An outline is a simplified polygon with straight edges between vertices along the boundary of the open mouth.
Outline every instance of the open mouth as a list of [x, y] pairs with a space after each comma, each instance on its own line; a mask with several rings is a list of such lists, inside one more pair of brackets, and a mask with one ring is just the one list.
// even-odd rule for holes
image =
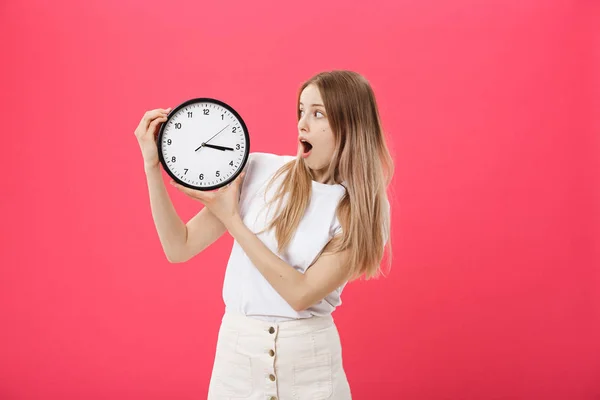
[[307, 156], [309, 154], [313, 147], [312, 144], [307, 141], [303, 139], [300, 140], [300, 141], [303, 147], [303, 156]]

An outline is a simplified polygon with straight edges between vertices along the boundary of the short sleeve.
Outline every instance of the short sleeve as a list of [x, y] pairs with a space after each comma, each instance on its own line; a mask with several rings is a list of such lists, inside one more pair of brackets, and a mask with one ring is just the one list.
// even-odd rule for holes
[[243, 169], [245, 173], [240, 191], [240, 212], [245, 213], [253, 202], [253, 199], [264, 191], [267, 184], [273, 175], [283, 164], [285, 157], [270, 153], [260, 152], [253, 152], [248, 155], [247, 162]]
[[341, 235], [343, 231], [342, 228], [341, 224], [337, 216], [334, 219], [334, 220], [330, 229], [330, 235], [332, 238], [336, 236]]

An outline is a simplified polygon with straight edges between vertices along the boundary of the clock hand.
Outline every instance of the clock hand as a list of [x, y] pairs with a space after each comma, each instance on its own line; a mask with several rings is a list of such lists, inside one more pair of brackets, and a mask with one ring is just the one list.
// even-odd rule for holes
[[202, 147], [206, 145], [206, 143], [207, 143], [219, 134], [229, 126], [231, 124], [227, 124], [225, 127], [218, 132], [205, 142], [201, 144], [198, 148], [195, 149], [195, 151], [197, 151]]
[[204, 143], [207, 143], [219, 134], [229, 126], [231, 124], [227, 124], [227, 125], [213, 136]]
[[203, 145], [207, 147], [208, 147], [224, 151], [227, 150], [233, 151], [235, 149], [228, 147], [226, 147], [215, 145], [204, 143]]

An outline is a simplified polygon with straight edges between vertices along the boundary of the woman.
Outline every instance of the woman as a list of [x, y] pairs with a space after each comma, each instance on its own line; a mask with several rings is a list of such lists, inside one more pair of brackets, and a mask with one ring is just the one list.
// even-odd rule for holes
[[393, 173], [393, 163], [386, 144], [373, 91], [365, 78], [351, 71], [333, 71], [318, 74], [303, 84], [298, 94], [298, 149], [295, 157], [263, 153], [251, 153], [244, 172], [229, 186], [210, 192], [196, 191], [170, 182], [180, 190], [206, 206], [185, 225], [176, 214], [163, 183], [154, 139], [160, 124], [166, 121], [169, 108], [147, 111], [136, 132], [145, 163], [152, 213], [165, 254], [171, 262], [184, 262], [195, 256], [228, 231], [235, 240], [226, 271], [223, 292], [225, 311], [219, 332], [208, 399], [279, 399], [288, 400], [351, 399], [351, 393], [343, 366], [340, 339], [331, 313], [341, 303], [340, 295], [346, 283], [360, 277], [377, 277], [389, 235], [390, 217], [386, 189]]

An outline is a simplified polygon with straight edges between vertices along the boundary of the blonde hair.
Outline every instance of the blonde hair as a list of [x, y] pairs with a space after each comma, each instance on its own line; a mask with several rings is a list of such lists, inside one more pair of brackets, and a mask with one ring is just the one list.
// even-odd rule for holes
[[[387, 189], [394, 172], [393, 161], [386, 143], [374, 94], [369, 82], [360, 74], [350, 71], [331, 71], [317, 74], [302, 85], [298, 92], [298, 104], [302, 92], [308, 85], [316, 85], [321, 95], [335, 139], [335, 150], [328, 168], [328, 177], [336, 183], [345, 185], [346, 192], [341, 199], [336, 212], [342, 228], [342, 234], [334, 237], [327, 245], [328, 253], [334, 253], [349, 249], [349, 281], [363, 276], [368, 279], [378, 276], [385, 249], [389, 267], [391, 264], [390, 213]], [[278, 211], [266, 229], [275, 229], [279, 253], [286, 248], [293, 236], [308, 206], [311, 194], [313, 175], [302, 157], [298, 156], [295, 160], [288, 162], [275, 173], [268, 186], [272, 185], [280, 176], [287, 174], [268, 205], [279, 202]], [[286, 197], [294, 200], [284, 202]], [[300, 120], [299, 106], [297, 116]]]

